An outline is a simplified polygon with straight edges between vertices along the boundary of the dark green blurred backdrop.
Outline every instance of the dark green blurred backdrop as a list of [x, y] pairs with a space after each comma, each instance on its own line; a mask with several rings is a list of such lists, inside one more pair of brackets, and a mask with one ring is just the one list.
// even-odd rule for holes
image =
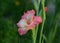
[[[20, 36], [18, 33], [18, 28], [16, 24], [20, 19], [24, 12], [28, 10], [34, 9], [33, 2], [32, 0], [0, 0], [0, 43], [32, 43], [31, 31], [30, 31], [25, 35], [24, 36]], [[45, 0], [45, 6], [48, 6], [48, 12], [46, 13], [47, 17], [46, 22], [44, 28], [45, 26], [44, 31], [44, 35], [45, 33], [47, 37], [52, 27], [55, 27], [53, 25], [56, 23], [54, 22], [57, 15], [59, 14], [60, 14], [60, 0]], [[59, 15], [58, 26], [55, 38], [54, 37], [53, 43], [60, 43], [60, 15]], [[37, 38], [37, 42], [39, 37], [39, 35]], [[56, 20], [57, 22], [57, 19]]]

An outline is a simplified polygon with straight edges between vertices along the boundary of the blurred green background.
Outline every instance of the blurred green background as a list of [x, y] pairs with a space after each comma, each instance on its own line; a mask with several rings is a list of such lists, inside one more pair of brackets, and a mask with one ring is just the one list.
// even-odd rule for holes
[[[32, 36], [31, 36], [32, 34], [31, 31], [28, 31], [28, 33], [26, 35], [22, 36], [19, 35], [17, 30], [18, 30], [18, 28], [16, 24], [17, 24], [17, 22], [18, 22], [25, 11], [29, 10], [34, 9], [33, 1], [32, 0], [0, 0], [0, 43], [32, 43]], [[45, 6], [47, 6], [48, 7], [48, 12], [46, 12], [46, 17], [48, 18], [46, 19], [45, 26], [44, 26], [44, 34], [46, 35], [47, 39], [50, 32], [51, 32], [52, 29], [54, 31], [54, 25], [56, 24], [56, 22], [58, 22], [58, 26], [56, 30], [55, 36], [52, 43], [60, 43], [60, 0], [45, 0]], [[39, 34], [38, 34], [38, 37], [37, 37], [37, 43], [38, 43], [38, 39], [39, 39]], [[40, 30], [40, 27], [39, 27], [39, 30]], [[53, 28], [53, 29], [52, 28]], [[39, 33], [39, 32], [38, 33]], [[45, 43], [45, 42], [44, 42]], [[48, 43], [49, 43], [49, 42]]]

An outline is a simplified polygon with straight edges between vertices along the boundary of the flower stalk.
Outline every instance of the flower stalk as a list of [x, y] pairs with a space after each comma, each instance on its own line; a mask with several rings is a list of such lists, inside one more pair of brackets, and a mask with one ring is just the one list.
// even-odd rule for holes
[[33, 43], [36, 43], [35, 34], [35, 29], [32, 29], [32, 33]]
[[42, 5], [43, 17], [42, 28], [41, 26], [40, 38], [39, 43], [42, 43], [42, 37], [43, 33], [44, 25], [46, 18], [44, 6], [44, 0], [41, 1]]

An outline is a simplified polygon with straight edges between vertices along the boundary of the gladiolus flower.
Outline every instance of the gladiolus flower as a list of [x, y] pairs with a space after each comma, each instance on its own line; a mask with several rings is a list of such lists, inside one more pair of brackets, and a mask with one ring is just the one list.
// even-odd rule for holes
[[39, 16], [34, 16], [35, 12], [34, 10], [29, 10], [31, 11], [28, 11], [25, 13], [24, 14], [21, 18], [21, 19], [17, 24], [18, 28], [19, 27], [18, 31], [20, 35], [23, 35], [27, 33], [29, 29], [30, 30], [33, 29], [36, 25], [42, 22], [42, 18]]

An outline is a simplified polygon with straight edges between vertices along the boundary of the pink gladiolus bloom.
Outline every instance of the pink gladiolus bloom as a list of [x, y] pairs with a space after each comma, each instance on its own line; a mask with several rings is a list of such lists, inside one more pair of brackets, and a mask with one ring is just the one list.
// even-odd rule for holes
[[17, 24], [18, 28], [19, 27], [18, 31], [20, 35], [23, 35], [27, 33], [29, 29], [30, 30], [33, 29], [36, 25], [42, 22], [42, 18], [39, 16], [34, 16], [35, 12], [34, 10], [29, 10], [31, 11], [28, 11], [25, 13], [24, 14], [21, 18], [21, 19]]

